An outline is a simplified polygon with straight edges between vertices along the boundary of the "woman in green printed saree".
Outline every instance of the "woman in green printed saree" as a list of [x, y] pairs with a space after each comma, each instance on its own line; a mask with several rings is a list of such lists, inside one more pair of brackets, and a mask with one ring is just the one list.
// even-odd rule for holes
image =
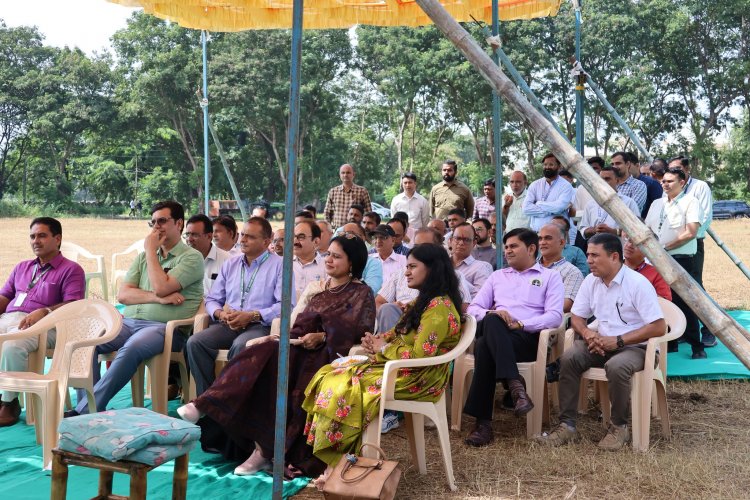
[[[336, 368], [330, 364], [323, 367], [317, 372], [306, 388], [303, 408], [308, 414], [304, 432], [315, 456], [329, 465], [328, 473], [344, 453], [357, 451], [364, 430], [378, 415], [384, 363], [390, 360], [437, 356], [450, 351], [459, 341], [461, 333], [461, 319], [456, 306], [461, 304], [458, 280], [446, 251], [441, 245], [423, 244], [414, 247], [407, 256], [406, 278], [408, 286], [419, 290], [419, 295], [406, 309], [395, 327], [379, 336], [366, 334], [362, 346], [370, 353], [369, 360], [359, 365]], [[399, 370], [395, 388], [397, 398], [436, 402], [447, 386], [449, 378], [449, 364], [415, 369]], [[323, 475], [317, 485], [321, 487], [327, 474]]]

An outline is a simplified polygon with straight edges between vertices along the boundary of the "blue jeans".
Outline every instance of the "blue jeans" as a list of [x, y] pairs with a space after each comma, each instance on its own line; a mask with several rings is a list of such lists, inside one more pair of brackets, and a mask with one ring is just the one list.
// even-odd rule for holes
[[[117, 337], [110, 342], [97, 346], [93, 360], [94, 395], [96, 400], [97, 411], [103, 411], [111, 399], [129, 382], [141, 363], [163, 352], [166, 323], [144, 320], [125, 318], [121, 329]], [[100, 367], [98, 361], [99, 354], [106, 354], [117, 350], [117, 355], [103, 377], [100, 376]], [[75, 410], [80, 414], [89, 413], [87, 398], [84, 390], [78, 390], [78, 403]], [[176, 332], [172, 342], [172, 351], [181, 351], [185, 344], [184, 336]]]

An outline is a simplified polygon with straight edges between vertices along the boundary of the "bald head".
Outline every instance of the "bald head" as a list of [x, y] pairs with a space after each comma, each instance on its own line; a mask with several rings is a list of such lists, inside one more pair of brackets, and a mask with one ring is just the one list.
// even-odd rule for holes
[[445, 235], [446, 230], [446, 226], [444, 221], [440, 219], [434, 219], [429, 222], [427, 227], [436, 231], [441, 235]]
[[350, 164], [342, 164], [339, 171], [340, 178], [342, 182], [345, 186], [352, 186], [355, 174], [354, 169]]
[[360, 239], [365, 240], [365, 234], [364, 230], [361, 225], [354, 223], [346, 223], [342, 228], [342, 232], [347, 233], [352, 233], [358, 236]]

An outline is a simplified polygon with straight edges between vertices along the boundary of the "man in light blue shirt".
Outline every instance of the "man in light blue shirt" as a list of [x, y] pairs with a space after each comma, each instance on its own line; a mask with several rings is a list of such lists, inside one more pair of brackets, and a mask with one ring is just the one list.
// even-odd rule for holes
[[523, 203], [523, 213], [529, 217], [529, 225], [532, 230], [537, 232], [557, 214], [568, 218], [568, 213], [575, 195], [575, 190], [569, 182], [559, 177], [561, 166], [554, 154], [550, 153], [543, 158], [543, 171], [544, 177], [533, 182], [528, 188], [526, 197]]

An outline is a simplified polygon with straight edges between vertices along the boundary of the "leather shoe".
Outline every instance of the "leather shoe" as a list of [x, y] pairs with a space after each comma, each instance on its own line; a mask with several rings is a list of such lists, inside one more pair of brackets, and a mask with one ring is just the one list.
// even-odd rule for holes
[[691, 358], [692, 360], [701, 359], [706, 359], [707, 357], [705, 350], [699, 350], [701, 351], [693, 352]]
[[471, 446], [478, 447], [486, 446], [493, 442], [494, 438], [493, 430], [490, 421], [477, 421], [475, 427], [465, 440], [465, 443]]
[[12, 402], [2, 402], [0, 408], [0, 427], [11, 426], [18, 422], [21, 411], [20, 403], [17, 397]]
[[508, 382], [514, 406], [513, 410], [516, 417], [520, 417], [525, 415], [531, 411], [534, 407], [534, 404], [528, 396], [525, 389], [525, 382], [522, 376], [518, 379], [508, 380]]

